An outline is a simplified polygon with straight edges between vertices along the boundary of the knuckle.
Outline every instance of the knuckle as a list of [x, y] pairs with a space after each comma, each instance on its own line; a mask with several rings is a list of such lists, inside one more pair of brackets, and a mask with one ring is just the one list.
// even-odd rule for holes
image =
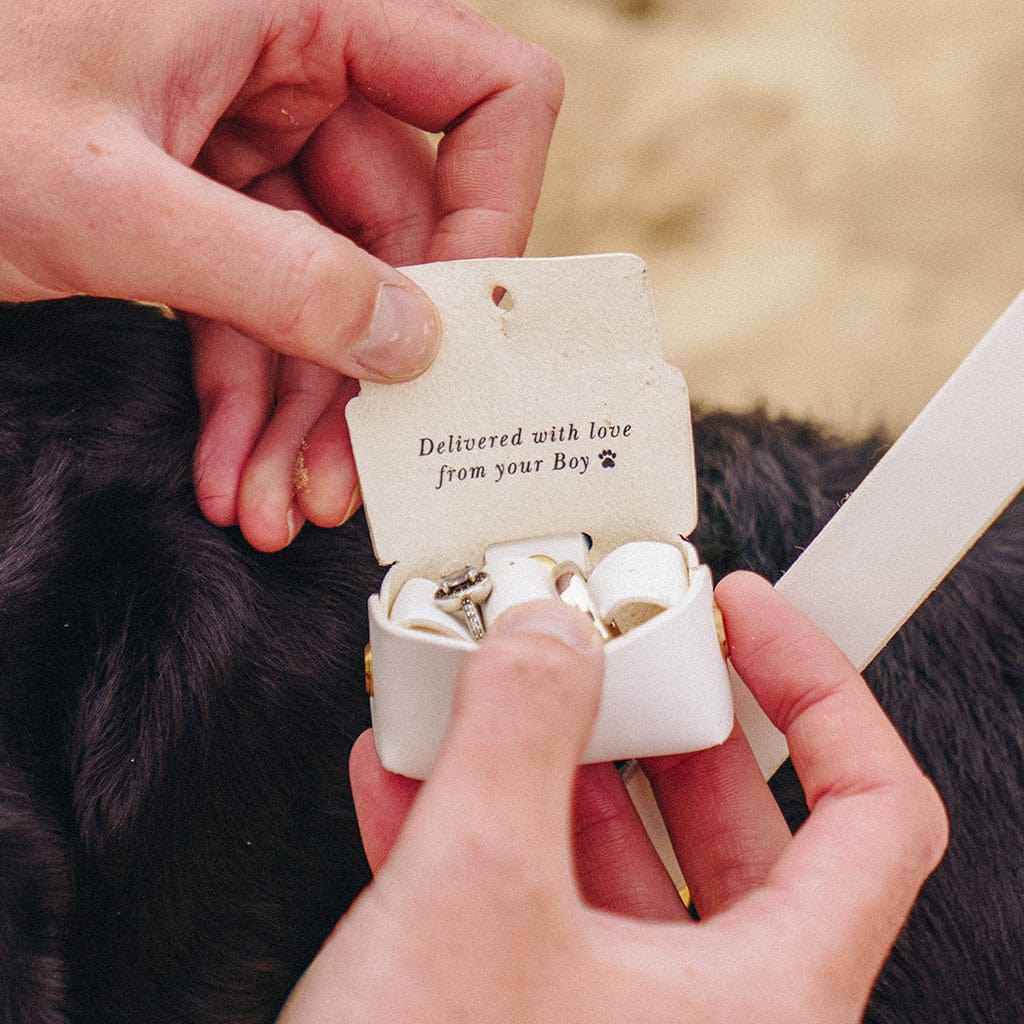
[[532, 43], [526, 43], [524, 65], [530, 80], [540, 96], [552, 112], [557, 114], [561, 106], [564, 95], [565, 83], [564, 74], [559, 63], [553, 55], [539, 45]]
[[300, 211], [282, 211], [279, 220], [277, 249], [284, 257], [275, 263], [270, 285], [260, 304], [260, 332], [282, 352], [299, 355], [321, 350], [324, 336], [356, 336], [358, 324], [369, 321], [373, 296], [364, 304], [353, 294], [357, 281], [345, 279], [346, 262], [339, 248], [339, 242], [310, 216]]
[[298, 211], [285, 211], [282, 215], [278, 249], [289, 254], [289, 258], [281, 260], [264, 301], [264, 313], [268, 331], [282, 344], [294, 348], [300, 348], [318, 326], [314, 297], [317, 291], [314, 282], [322, 275], [327, 256], [325, 243], [312, 218]]
[[357, 233], [352, 235], [363, 248], [395, 266], [409, 265], [422, 261], [433, 227], [433, 211], [415, 205], [407, 209], [392, 209], [371, 211], [362, 223], [357, 226]]

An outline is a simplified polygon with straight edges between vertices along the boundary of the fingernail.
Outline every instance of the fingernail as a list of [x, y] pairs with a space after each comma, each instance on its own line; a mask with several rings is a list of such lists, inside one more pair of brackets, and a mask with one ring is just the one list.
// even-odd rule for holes
[[343, 523], [353, 516], [358, 509], [362, 502], [361, 490], [358, 484], [354, 490], [347, 509], [342, 520]]
[[600, 637], [590, 620], [581, 612], [560, 601], [541, 600], [524, 603], [511, 608], [499, 616], [488, 632], [488, 636], [511, 636], [529, 633], [539, 633], [554, 637], [568, 646], [587, 652], [600, 644]]
[[294, 506], [290, 504], [287, 509], [286, 516], [286, 523], [288, 534], [288, 544], [291, 544], [297, 534], [301, 524], [298, 520]]
[[362, 501], [360, 488], [357, 484], [352, 494], [348, 506], [336, 525], [340, 526], [347, 522], [355, 513], [358, 509]]
[[412, 378], [427, 368], [435, 355], [439, 339], [439, 324], [435, 308], [422, 294], [410, 288], [384, 283], [379, 290], [368, 335], [354, 344], [351, 355], [363, 367], [374, 374], [392, 380], [404, 380]]

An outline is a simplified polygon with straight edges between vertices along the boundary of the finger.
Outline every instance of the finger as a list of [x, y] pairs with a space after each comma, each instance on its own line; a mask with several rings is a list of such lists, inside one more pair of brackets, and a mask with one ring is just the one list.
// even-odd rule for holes
[[302, 360], [286, 359], [281, 361], [277, 387], [277, 401], [271, 418], [265, 427], [243, 471], [238, 498], [238, 521], [246, 539], [259, 550], [278, 551], [293, 540], [304, 520], [295, 496], [297, 484], [307, 482], [300, 477], [299, 457], [304, 460], [303, 444], [308, 433], [337, 395], [340, 378], [331, 371]]
[[263, 92], [242, 102], [233, 104], [213, 126], [194, 162], [196, 170], [233, 188], [245, 190], [255, 181], [289, 166], [319, 125], [343, 99], [346, 91], [342, 71], [340, 87], [319, 96], [314, 89], [293, 90], [286, 100], [274, 97], [273, 91]]
[[[415, 807], [410, 822], [410, 854], [415, 864], [437, 859], [450, 871], [454, 865], [495, 885], [517, 885], [525, 872], [539, 884], [550, 883], [552, 893], [575, 893], [569, 830], [571, 792], [578, 764], [596, 716], [603, 673], [603, 647], [586, 617], [560, 602], [531, 602], [504, 613], [465, 664], [458, 680], [452, 717], [439, 757]], [[425, 836], [431, 836], [429, 850], [421, 848]]]
[[482, 255], [519, 255], [525, 246], [541, 184], [546, 154], [563, 92], [563, 76], [549, 53], [514, 37], [455, 3], [388, 1], [359, 9], [350, 33], [349, 68], [352, 84], [369, 100], [394, 117], [429, 131], [446, 133], [438, 149], [437, 184], [441, 218], [430, 259], [449, 259]]
[[273, 353], [258, 343], [245, 338], [226, 325], [211, 321], [193, 322], [191, 326], [194, 381], [202, 426], [194, 457], [193, 476], [198, 503], [205, 517], [217, 526], [231, 526], [237, 522], [239, 485], [244, 468], [270, 415], [273, 402], [273, 383], [276, 361]]
[[705, 919], [719, 912], [762, 883], [791, 839], [788, 827], [762, 775], [744, 735], [738, 725], [723, 745], [694, 753], [647, 759], [641, 765], [649, 780], [680, 867], [700, 916]]
[[[90, 157], [65, 168], [71, 180], [59, 184], [79, 196], [84, 208], [58, 233], [52, 260], [70, 290], [153, 299], [230, 325], [281, 353], [298, 356], [350, 376], [384, 380], [407, 379], [422, 371], [434, 357], [439, 329], [435, 310], [420, 290], [404, 276], [303, 213], [283, 211], [243, 195], [183, 167], [148, 142], [114, 124], [94, 127]], [[131, 261], [120, 258], [125, 251], [133, 254]]]
[[436, 221], [433, 148], [422, 132], [399, 122], [354, 94], [335, 114], [322, 125], [301, 154], [299, 163], [304, 184], [329, 224], [378, 257], [395, 266], [424, 263]]
[[303, 516], [315, 525], [326, 528], [335, 527], [347, 521], [359, 506], [361, 498], [345, 411], [348, 401], [358, 393], [358, 386], [350, 379], [340, 378], [338, 388], [333, 398], [307, 433], [295, 467], [295, 500]]
[[936, 791], [924, 776], [861, 678], [840, 651], [764, 581], [749, 574], [736, 574], [719, 585], [717, 596], [726, 623], [734, 665], [775, 725], [785, 732], [794, 764], [803, 785], [811, 813], [770, 876], [759, 907], [773, 920], [777, 943], [791, 942], [810, 953], [837, 985], [839, 997], [858, 1003], [866, 999], [872, 983], [914, 901], [921, 884], [940, 859], [948, 837], [948, 824]]
[[[212, 406], [203, 418], [208, 423], [199, 442], [203, 452], [228, 452], [235, 457], [220, 464], [221, 494], [234, 487], [236, 518], [238, 489], [243, 472], [250, 478], [278, 480], [271, 497], [261, 487], [240, 515], [244, 530], [256, 546], [274, 551], [286, 543], [303, 516], [319, 526], [336, 526], [345, 521], [358, 505], [357, 482], [344, 408], [357, 389], [354, 381], [300, 360], [283, 360], [279, 364], [268, 358], [268, 350], [254, 342], [248, 348], [262, 354], [263, 362], [281, 366], [280, 403], [272, 415], [255, 392], [250, 403], [244, 400], [251, 387], [236, 344], [217, 347], [218, 340], [235, 332], [215, 322], [196, 319], [194, 330], [198, 345], [206, 354], [205, 365], [198, 365], [197, 386], [207, 383], [204, 378], [215, 374], [222, 384], [205, 403]], [[318, 217], [323, 215], [310, 203], [292, 174], [278, 172], [257, 181], [249, 193], [282, 209], [299, 209]], [[321, 392], [321, 401], [304, 403], [300, 422], [295, 422], [294, 395], [314, 390]], [[257, 407], [263, 414], [257, 425], [268, 434], [256, 450], [256, 437], [250, 437]], [[231, 407], [218, 409], [216, 398], [231, 394]], [[292, 421], [290, 428], [271, 422], [279, 417]], [[292, 524], [287, 524], [288, 502], [294, 502]], [[294, 433], [302, 433], [300, 448], [294, 449]], [[248, 447], [242, 454], [239, 436], [247, 437]], [[267, 532], [267, 519], [276, 527]]]
[[646, 920], [682, 920], [689, 918], [678, 892], [649, 838], [615, 767], [610, 764], [593, 764], [580, 768], [573, 799], [573, 837], [577, 876], [582, 895], [590, 905], [615, 913]]
[[421, 785], [417, 781], [386, 771], [381, 764], [374, 745], [372, 730], [367, 730], [357, 739], [350, 756], [350, 781], [362, 840], [371, 870], [376, 873], [386, 860], [395, 844]]

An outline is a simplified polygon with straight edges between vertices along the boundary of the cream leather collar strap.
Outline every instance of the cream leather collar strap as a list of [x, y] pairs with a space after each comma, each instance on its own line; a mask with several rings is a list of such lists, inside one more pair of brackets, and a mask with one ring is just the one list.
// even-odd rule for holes
[[[778, 590], [836, 643], [862, 671], [1024, 486], [1024, 292], [1011, 305], [778, 583]], [[766, 777], [771, 775], [787, 757], [786, 744], [733, 673], [736, 712]]]

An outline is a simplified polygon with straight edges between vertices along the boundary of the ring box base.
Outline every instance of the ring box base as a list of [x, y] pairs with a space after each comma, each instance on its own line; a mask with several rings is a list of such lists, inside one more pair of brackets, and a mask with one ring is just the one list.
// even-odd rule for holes
[[[728, 677], [714, 622], [711, 573], [705, 565], [690, 565], [690, 585], [682, 603], [656, 615], [653, 619], [606, 643], [606, 669], [599, 712], [584, 758], [585, 763], [621, 760], [698, 750], [723, 743], [733, 728], [733, 708]], [[379, 758], [387, 770], [415, 778], [426, 778], [442, 743], [451, 711], [456, 679], [462, 664], [476, 644], [395, 626], [388, 617], [380, 593], [369, 599], [370, 637], [373, 659], [372, 719]]]

